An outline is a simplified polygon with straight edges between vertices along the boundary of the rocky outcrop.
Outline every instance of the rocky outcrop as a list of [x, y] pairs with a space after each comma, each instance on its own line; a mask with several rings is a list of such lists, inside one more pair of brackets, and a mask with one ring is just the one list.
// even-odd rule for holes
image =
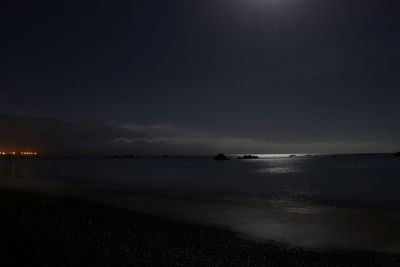
[[245, 155], [241, 157], [238, 157], [238, 159], [259, 159], [259, 157], [258, 156], [250, 155]]
[[228, 157], [221, 153], [215, 156], [214, 157], [215, 160], [228, 160]]

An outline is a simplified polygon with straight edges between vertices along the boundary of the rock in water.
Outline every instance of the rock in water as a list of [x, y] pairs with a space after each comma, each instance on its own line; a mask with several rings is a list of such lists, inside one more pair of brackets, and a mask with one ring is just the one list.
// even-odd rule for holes
[[214, 157], [215, 160], [228, 160], [228, 156], [227, 158], [224, 154], [221, 153], [215, 156]]
[[250, 155], [245, 155], [242, 157], [238, 157], [238, 159], [259, 159], [259, 157], [258, 156]]

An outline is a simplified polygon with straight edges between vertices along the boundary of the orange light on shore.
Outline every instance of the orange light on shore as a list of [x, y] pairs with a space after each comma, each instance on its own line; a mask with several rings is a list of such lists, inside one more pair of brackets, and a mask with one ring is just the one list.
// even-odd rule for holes
[[21, 155], [32, 156], [33, 155], [37, 155], [37, 152], [27, 152], [23, 151], [25, 152], [20, 152]]
[[8, 152], [0, 151], [0, 156], [19, 156], [17, 155], [24, 156], [37, 156], [38, 154], [37, 152], [29, 151], [24, 151], [18, 152], [14, 151]]

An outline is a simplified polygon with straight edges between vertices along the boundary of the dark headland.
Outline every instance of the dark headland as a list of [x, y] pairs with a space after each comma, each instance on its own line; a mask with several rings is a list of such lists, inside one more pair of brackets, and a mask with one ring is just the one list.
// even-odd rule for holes
[[0, 266], [400, 266], [400, 255], [361, 252], [337, 251], [310, 251], [278, 244], [257, 243], [240, 239], [230, 232], [206, 226], [171, 221], [99, 204], [71, 199], [50, 197], [29, 193], [0, 190], [0, 220], [1, 250]]

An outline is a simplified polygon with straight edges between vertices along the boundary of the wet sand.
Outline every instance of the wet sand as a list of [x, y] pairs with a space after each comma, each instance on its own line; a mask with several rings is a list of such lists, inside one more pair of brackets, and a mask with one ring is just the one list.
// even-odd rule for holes
[[208, 226], [172, 221], [96, 203], [68, 198], [59, 198], [30, 193], [8, 190], [0, 190], [0, 203], [0, 266], [400, 266], [400, 255], [351, 251], [315, 250], [307, 250], [275, 243], [259, 243], [239, 239], [234, 233]]

